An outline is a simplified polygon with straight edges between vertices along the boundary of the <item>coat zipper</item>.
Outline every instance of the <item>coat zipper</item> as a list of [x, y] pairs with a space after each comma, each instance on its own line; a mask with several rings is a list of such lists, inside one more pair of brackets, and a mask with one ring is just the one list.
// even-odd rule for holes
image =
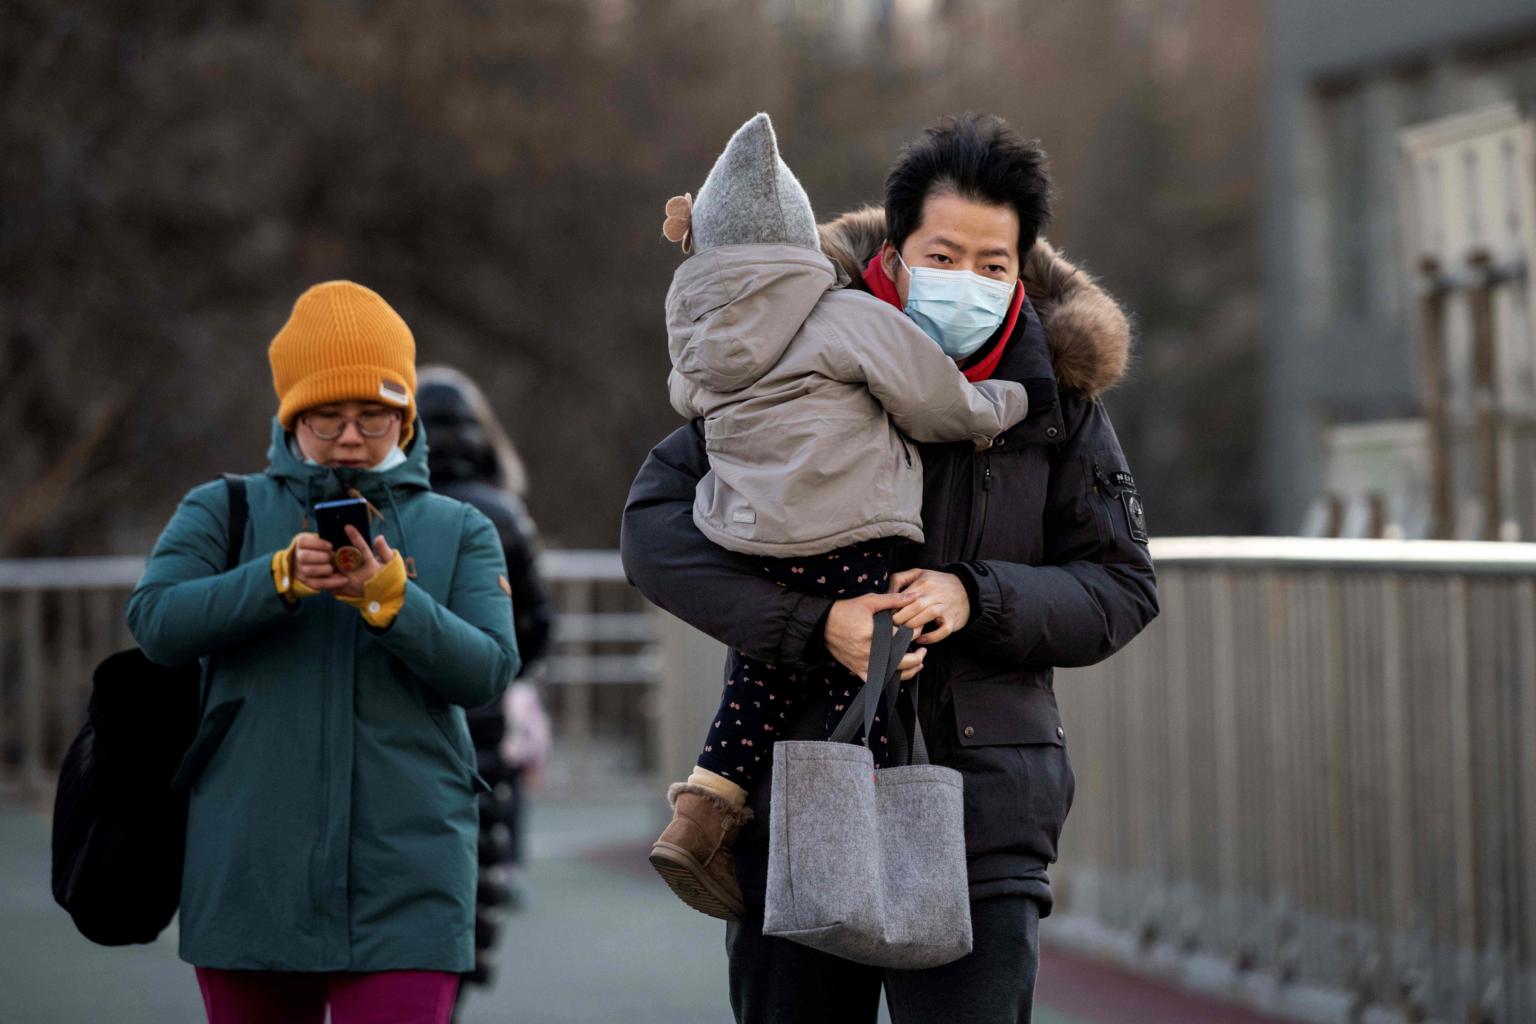
[[1114, 531], [1114, 512], [1111, 504], [1119, 495], [1119, 489], [1113, 485], [1098, 463], [1094, 461], [1092, 468], [1094, 478], [1093, 491], [1098, 498], [1102, 512], [1102, 522], [1098, 524], [1105, 534], [1103, 542], [1107, 544], [1112, 542]]
[[1112, 497], [1117, 495], [1117, 493], [1107, 476], [1102, 470], [1098, 463], [1094, 462], [1092, 468], [1094, 477], [1096, 482], [1095, 489], [1097, 492], [1100, 488]]
[[911, 449], [904, 435], [898, 431], [898, 437], [902, 445], [907, 468], [911, 468], [913, 464]]
[[970, 557], [975, 560], [980, 557], [980, 552], [989, 502], [989, 495], [992, 488], [992, 471], [989, 454], [983, 453], [981, 457], [983, 462], [982, 491], [979, 514], [977, 518], [976, 540]]

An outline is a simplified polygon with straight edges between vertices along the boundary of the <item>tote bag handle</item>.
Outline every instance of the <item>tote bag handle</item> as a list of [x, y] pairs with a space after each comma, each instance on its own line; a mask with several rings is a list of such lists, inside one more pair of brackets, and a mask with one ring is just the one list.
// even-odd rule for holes
[[888, 732], [894, 744], [893, 759], [896, 764], [929, 764], [929, 756], [917, 713], [917, 678], [907, 689], [913, 712], [913, 728], [910, 749], [896, 707], [901, 687], [900, 663], [914, 634], [909, 627], [894, 628], [892, 611], [886, 610], [875, 613], [866, 681], [846, 708], [843, 716], [829, 737], [831, 742], [851, 742], [860, 724], [864, 726], [864, 737], [870, 736], [878, 709], [883, 704], [888, 708], [889, 722]]

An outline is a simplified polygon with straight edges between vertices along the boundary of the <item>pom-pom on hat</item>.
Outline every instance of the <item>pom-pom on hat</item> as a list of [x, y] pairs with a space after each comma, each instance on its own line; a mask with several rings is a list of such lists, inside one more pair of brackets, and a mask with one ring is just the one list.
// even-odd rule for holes
[[415, 396], [417, 385], [414, 338], [408, 326], [393, 308], [373, 290], [349, 281], [331, 281], [312, 286], [297, 299], [290, 317], [268, 347], [274, 387], [280, 402], [278, 417], [285, 429], [292, 431], [297, 415], [303, 410], [332, 402], [371, 401], [402, 410], [402, 448], [412, 437], [416, 415]]
[[[759, 113], [737, 130], [714, 165], [688, 212], [687, 230], [694, 250], [701, 252], [724, 245], [763, 243], [793, 244], [820, 251], [819, 239], [814, 212], [804, 189], [779, 154], [772, 123], [767, 113]], [[669, 203], [669, 221], [675, 216]]]

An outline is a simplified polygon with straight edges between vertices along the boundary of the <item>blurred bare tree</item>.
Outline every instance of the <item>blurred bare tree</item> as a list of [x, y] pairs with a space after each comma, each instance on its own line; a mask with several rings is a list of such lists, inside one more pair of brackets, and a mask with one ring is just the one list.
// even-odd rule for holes
[[[665, 198], [697, 187], [729, 132], [756, 109], [773, 112], [786, 153], [825, 215], [877, 197], [898, 146], [946, 110], [992, 109], [1052, 151], [1063, 200], [1054, 238], [1090, 265], [1138, 316], [1144, 332], [1137, 382], [1109, 399], [1162, 532], [1252, 529], [1258, 296], [1257, 0], [1086, 0], [1072, 5], [951, 0], [918, 17], [880, 4], [803, 4], [778, 0], [446, 0], [438, 4], [253, 0], [181, 5], [0, 0], [0, 374], [10, 471], [0, 478], [0, 555], [144, 551], [182, 490], [221, 471], [259, 468], [274, 405], [264, 347], [305, 285], [343, 275], [378, 288], [414, 327], [422, 361], [457, 363], [481, 380], [524, 452], [533, 482], [532, 506], [556, 545], [613, 545], [627, 482], [648, 448], [676, 423], [665, 400], [662, 301], [678, 253], [658, 239]], [[863, 6], [885, 15], [851, 23], [834, 14]]]

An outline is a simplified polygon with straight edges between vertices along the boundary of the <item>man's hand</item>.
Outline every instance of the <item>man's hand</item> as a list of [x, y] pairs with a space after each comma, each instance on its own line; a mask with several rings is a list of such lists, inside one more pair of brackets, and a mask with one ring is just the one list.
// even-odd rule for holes
[[[916, 642], [920, 645], [929, 645], [940, 642], [964, 627], [968, 621], [971, 611], [968, 592], [959, 577], [952, 574], [926, 569], [911, 569], [893, 575], [891, 583], [892, 595], [909, 598], [908, 603], [899, 607], [893, 618], [894, 625], [911, 627], [919, 635]], [[923, 632], [931, 622], [935, 628]]]
[[[917, 599], [915, 595], [894, 593], [882, 594], [875, 593], [837, 601], [832, 604], [824, 626], [824, 640], [827, 650], [838, 663], [866, 682], [873, 630], [873, 617], [877, 611], [902, 609]], [[926, 651], [920, 650], [905, 654], [900, 663], [901, 679], [910, 681], [921, 668]]]

